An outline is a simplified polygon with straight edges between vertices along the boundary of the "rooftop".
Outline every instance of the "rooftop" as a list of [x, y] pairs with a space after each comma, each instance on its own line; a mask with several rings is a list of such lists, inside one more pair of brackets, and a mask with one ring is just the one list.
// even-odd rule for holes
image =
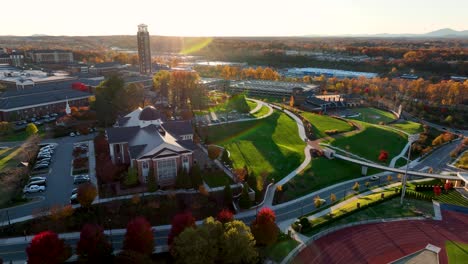
[[305, 92], [316, 89], [318, 86], [316, 85], [300, 83], [290, 82], [265, 81], [256, 80], [244, 80], [240, 81], [235, 81], [231, 82], [231, 87], [235, 87], [247, 89], [252, 89], [270, 91], [280, 91], [291, 92], [295, 88], [302, 88]]

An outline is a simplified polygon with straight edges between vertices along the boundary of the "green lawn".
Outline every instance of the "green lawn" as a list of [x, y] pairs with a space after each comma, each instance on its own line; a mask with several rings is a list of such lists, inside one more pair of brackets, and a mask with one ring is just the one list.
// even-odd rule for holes
[[[468, 200], [463, 197], [462, 195], [455, 190], [451, 190], [446, 193], [443, 190], [440, 196], [435, 196], [433, 191], [431, 190], [427, 190], [429, 191], [420, 191], [420, 193], [422, 193], [433, 198], [433, 199], [442, 203], [451, 204], [455, 205], [468, 207]], [[436, 179], [434, 180], [426, 181], [422, 183], [408, 183], [408, 188], [406, 189], [414, 191], [417, 184], [422, 185], [433, 185], [437, 184], [443, 186], [443, 185], [442, 181]]]
[[253, 101], [247, 100], [247, 103], [250, 109], [250, 111], [251, 111], [256, 108], [258, 104], [257, 103]]
[[261, 249], [262, 253], [262, 255], [271, 260], [275, 261], [276, 263], [280, 263], [291, 251], [299, 245], [299, 242], [293, 239], [288, 237], [284, 234], [283, 237], [279, 238], [277, 242], [274, 244], [270, 246]]
[[219, 171], [209, 172], [203, 172], [203, 177], [202, 177], [204, 181], [208, 186], [212, 188], [217, 187], [224, 186], [227, 184], [233, 184], [233, 180], [222, 171], [220, 169]]
[[259, 118], [257, 117], [261, 117], [269, 113], [269, 108], [267, 106], [263, 105], [260, 110], [256, 112], [253, 114], [252, 114], [253, 116]]
[[458, 242], [450, 241], [450, 240], [445, 242], [445, 247], [447, 254], [449, 264], [466, 263], [468, 263], [468, 244]]
[[369, 123], [378, 124], [381, 122], [387, 123], [392, 121], [396, 119], [396, 117], [390, 112], [389, 112], [374, 108], [358, 108], [354, 109], [351, 109], [352, 112], [356, 112], [361, 114], [360, 116], [355, 118], [350, 118], [353, 119], [363, 121]]
[[[280, 202], [284, 202], [298, 198], [314, 191], [334, 184], [352, 179], [361, 177], [361, 167], [362, 166], [345, 161], [336, 159], [330, 160], [324, 157], [313, 158], [310, 164], [306, 167], [304, 171], [292, 179], [286, 184], [283, 187], [284, 192], [280, 199]], [[378, 169], [368, 168], [368, 175], [374, 174], [380, 172]]]
[[400, 121], [400, 122], [389, 125], [391, 126], [404, 131], [410, 134], [415, 134], [423, 132], [423, 126], [419, 123], [414, 122], [410, 121]]
[[[307, 235], [312, 235], [329, 228], [350, 223], [373, 219], [390, 218], [412, 217], [424, 215], [433, 215], [433, 206], [431, 202], [411, 199], [406, 199], [404, 205], [401, 207], [399, 196], [398, 196], [389, 200], [357, 212], [317, 229], [314, 229], [307, 233]], [[369, 196], [363, 197], [358, 200], [361, 205], [380, 199], [380, 193]], [[335, 216], [342, 213], [355, 209], [357, 201], [337, 210], [333, 212]], [[329, 218], [325, 216], [313, 220], [312, 223], [317, 224], [325, 221]], [[389, 195], [393, 193], [393, 191], [386, 191], [385, 194]]]
[[222, 146], [229, 150], [235, 168], [241, 168], [246, 166], [257, 176], [263, 173], [268, 173], [268, 179], [280, 180], [301, 164], [304, 159], [304, 151], [305, 144], [298, 135], [297, 126], [294, 120], [285, 114], [277, 111], [275, 111], [272, 115], [267, 118], [259, 120], [221, 125], [210, 127], [207, 130], [209, 141]]
[[350, 131], [354, 128], [351, 125], [343, 121], [329, 116], [316, 114], [307, 112], [303, 112], [302, 115], [306, 119], [312, 124], [314, 133], [318, 138], [326, 137], [328, 135], [324, 132], [327, 130], [337, 130], [340, 132], [345, 132]]
[[456, 166], [463, 169], [468, 169], [468, 151], [465, 151], [460, 157], [456, 163], [455, 166]]
[[15, 158], [19, 153], [20, 152], [20, 148], [16, 147], [17, 148], [10, 148], [4, 149], [3, 148], [2, 153], [0, 156], [0, 170], [2, 170], [6, 167], [16, 167], [20, 161]]
[[[23, 131], [15, 132], [11, 134], [3, 136], [0, 137], [0, 141], [9, 142], [22, 141], [26, 140], [29, 136], [24, 129]], [[44, 126], [38, 126], [38, 135], [42, 138], [45, 134]]]
[[352, 135], [336, 138], [331, 141], [331, 145], [335, 146], [362, 157], [376, 162], [380, 162], [378, 158], [381, 150], [386, 150], [389, 154], [387, 165], [391, 160], [392, 158], [398, 155], [407, 143], [407, 137], [404, 133], [399, 133], [390, 129], [372, 125], [356, 121], [361, 125], [363, 130], [360, 132]]
[[400, 158], [396, 161], [395, 166], [395, 168], [399, 168], [406, 165], [407, 163], [407, 162], [406, 158], [402, 158], [404, 157]]

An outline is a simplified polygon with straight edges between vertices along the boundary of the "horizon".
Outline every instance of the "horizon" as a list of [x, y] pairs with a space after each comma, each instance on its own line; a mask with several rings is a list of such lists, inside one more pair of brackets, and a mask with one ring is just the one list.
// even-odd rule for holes
[[[284, 5], [264, 0], [254, 1], [240, 0], [229, 6], [219, 1], [209, 0], [189, 1], [181, 0], [168, 2], [156, 1], [136, 0], [130, 5], [116, 4], [107, 0], [98, 2], [89, 0], [84, 0], [72, 10], [57, 0], [45, 0], [40, 2], [28, 0], [20, 21], [14, 13], [2, 14], [2, 22], [15, 21], [14, 26], [4, 27], [0, 30], [0, 36], [31, 36], [36, 35], [59, 36], [99, 36], [136, 35], [137, 25], [141, 23], [147, 24], [151, 35], [178, 37], [294, 37], [315, 36], [319, 37], [376, 35], [383, 34], [423, 34], [441, 29], [468, 30], [468, 22], [463, 11], [468, 9], [468, 2], [459, 3], [455, 0], [438, 1], [434, 0], [427, 1], [417, 0], [408, 3], [404, 0], [386, 1], [359, 0], [352, 3], [342, 0], [322, 1], [293, 0]], [[48, 16], [37, 16], [49, 12]], [[83, 13], [87, 19], [80, 19]]]

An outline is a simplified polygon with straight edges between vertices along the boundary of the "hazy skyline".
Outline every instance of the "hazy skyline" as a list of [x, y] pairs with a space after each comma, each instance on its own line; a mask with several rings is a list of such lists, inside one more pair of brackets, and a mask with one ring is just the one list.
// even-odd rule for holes
[[424, 33], [443, 28], [451, 28], [457, 30], [468, 30], [468, 18], [466, 14], [468, 7], [468, 1], [450, 0], [439, 1], [433, 0], [394, 0], [390, 1], [376, 0], [294, 0], [287, 1], [247, 0], [228, 1], [216, 0], [165, 0], [134, 0], [130, 1], [106, 0], [83, 0], [70, 3], [62, 0], [23, 0], [20, 6], [21, 12], [2, 12], [0, 35], [31, 35], [36, 34], [59, 35], [135, 35], [138, 23], [147, 23], [151, 35], [184, 36], [284, 36], [319, 35], [367, 34], [388, 33], [392, 34], [407, 33]]

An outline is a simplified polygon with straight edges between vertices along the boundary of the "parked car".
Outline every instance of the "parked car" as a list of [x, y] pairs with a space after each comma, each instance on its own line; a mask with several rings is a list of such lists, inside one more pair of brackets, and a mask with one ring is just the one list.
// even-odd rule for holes
[[29, 181], [30, 182], [43, 180], [45, 181], [48, 179], [45, 177], [38, 176], [34, 176], [30, 178]]
[[78, 204], [79, 202], [77, 198], [77, 194], [75, 193], [76, 194], [72, 194], [70, 198], [70, 204]]
[[56, 113], [51, 113], [50, 116], [52, 117], [56, 117], [59, 115]]
[[379, 180], [379, 177], [377, 176], [371, 176], [370, 179], [371, 181], [375, 181]]
[[90, 182], [90, 178], [87, 176], [79, 175], [74, 177], [74, 184], [77, 185], [75, 184], [80, 184], [88, 182]]
[[78, 190], [78, 188], [74, 188], [71, 193], [71, 195], [77, 194]]
[[37, 159], [40, 160], [46, 158], [51, 158], [53, 157], [49, 154], [41, 154], [37, 156]]
[[69, 137], [75, 137], [75, 133], [73, 132], [72, 131], [69, 135], [71, 136]]
[[33, 170], [39, 170], [46, 169], [50, 166], [45, 164], [41, 164], [39, 165], [34, 166]]
[[39, 126], [43, 124], [43, 122], [41, 121], [36, 121], [33, 123], [37, 126]]
[[32, 185], [27, 187], [26, 186], [23, 190], [23, 193], [32, 193], [41, 192], [45, 191], [45, 186]]
[[38, 180], [34, 181], [29, 181], [27, 185], [26, 186], [38, 185], [41, 186], [47, 186], [46, 180]]

